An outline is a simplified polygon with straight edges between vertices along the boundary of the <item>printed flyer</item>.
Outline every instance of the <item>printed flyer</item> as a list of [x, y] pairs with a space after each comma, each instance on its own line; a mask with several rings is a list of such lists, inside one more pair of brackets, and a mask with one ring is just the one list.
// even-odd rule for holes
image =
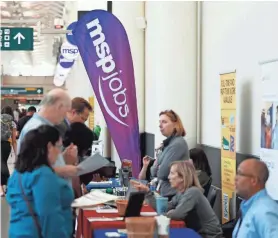
[[266, 163], [268, 167], [270, 175], [266, 185], [266, 189], [269, 194], [273, 199], [278, 200], [278, 191], [277, 187], [278, 175], [278, 85], [278, 59], [276, 59], [261, 63], [262, 81], [262, 93], [261, 116], [261, 125], [260, 148], [260, 159]]

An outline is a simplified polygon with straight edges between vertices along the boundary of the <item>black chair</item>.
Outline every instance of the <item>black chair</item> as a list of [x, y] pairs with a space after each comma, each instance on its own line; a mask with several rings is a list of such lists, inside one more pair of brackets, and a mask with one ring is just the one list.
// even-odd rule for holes
[[207, 182], [208, 183], [203, 186], [204, 192], [204, 196], [207, 197], [209, 193], [212, 182], [212, 178], [210, 177], [209, 181]]
[[234, 229], [237, 222], [237, 219], [234, 219], [222, 225], [223, 236], [226, 238], [232, 238], [232, 234]]
[[[232, 234], [235, 226], [240, 216], [241, 216], [240, 211], [240, 205], [242, 201], [242, 199], [238, 196], [236, 196], [236, 207], [237, 213], [235, 218], [226, 223], [222, 225], [223, 235], [226, 238], [232, 238]], [[232, 209], [230, 206], [230, 210]]]
[[215, 187], [211, 187], [210, 191], [207, 197], [208, 200], [212, 208], [213, 208], [215, 203], [218, 191]]

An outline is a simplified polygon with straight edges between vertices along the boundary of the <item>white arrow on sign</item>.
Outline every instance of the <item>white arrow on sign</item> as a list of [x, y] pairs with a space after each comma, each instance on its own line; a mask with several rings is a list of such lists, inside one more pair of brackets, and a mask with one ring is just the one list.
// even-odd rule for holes
[[21, 44], [21, 38], [23, 40], [26, 38], [20, 33], [21, 32], [17, 33], [13, 39], [17, 40], [16, 39], [18, 40], [18, 44]]

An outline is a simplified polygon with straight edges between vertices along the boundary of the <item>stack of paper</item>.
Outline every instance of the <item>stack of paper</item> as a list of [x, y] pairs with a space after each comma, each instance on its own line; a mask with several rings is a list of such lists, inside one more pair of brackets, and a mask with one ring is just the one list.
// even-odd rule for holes
[[109, 209], [97, 209], [96, 212], [99, 213], [118, 213], [118, 210], [113, 208]]
[[121, 217], [108, 218], [104, 217], [91, 217], [87, 219], [91, 222], [98, 221], [121, 221], [125, 218]]
[[97, 153], [93, 155], [86, 158], [85, 160], [78, 164], [77, 169], [78, 167], [78, 176], [89, 173], [93, 172], [103, 167], [108, 165], [110, 163], [108, 160]]
[[120, 198], [119, 197], [112, 195], [108, 194], [98, 190], [95, 190], [79, 198], [75, 199], [73, 203], [72, 202], [72, 207], [80, 208], [84, 207], [93, 206], [106, 203], [106, 202], [113, 201], [114, 201]]
[[111, 184], [112, 186], [112, 181], [104, 181], [98, 182], [92, 181], [88, 184], [92, 185], [96, 185], [101, 184], [110, 185]]

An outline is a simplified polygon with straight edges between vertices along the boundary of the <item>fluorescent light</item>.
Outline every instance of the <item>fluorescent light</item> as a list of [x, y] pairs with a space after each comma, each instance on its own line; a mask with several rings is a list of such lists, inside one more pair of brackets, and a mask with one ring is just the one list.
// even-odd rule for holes
[[22, 2], [20, 3], [23, 8], [30, 8], [32, 4], [32, 2]]
[[7, 3], [2, 1], [0, 3], [1, 8], [6, 8], [7, 7]]
[[1, 11], [1, 15], [5, 17], [10, 17], [11, 16], [10, 12], [6, 11]]
[[25, 16], [31, 16], [29, 17], [36, 15], [36, 12], [31, 10], [29, 11], [24, 11], [23, 14]]

